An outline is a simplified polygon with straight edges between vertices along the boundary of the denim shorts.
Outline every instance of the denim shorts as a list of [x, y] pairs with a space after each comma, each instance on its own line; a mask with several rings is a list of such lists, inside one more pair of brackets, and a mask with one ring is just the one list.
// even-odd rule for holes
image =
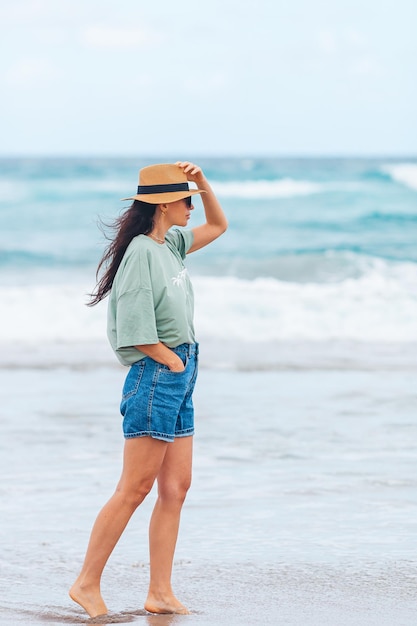
[[149, 357], [144, 358], [131, 366], [126, 378], [123, 389], [120, 410], [123, 417], [123, 430], [125, 438], [143, 437], [148, 436], [165, 441], [172, 442], [175, 437], [182, 437], [194, 435], [194, 413], [192, 396], [198, 372], [198, 344], [182, 344], [172, 349], [183, 361], [185, 368], [182, 372], [172, 372], [168, 367], [157, 362]]

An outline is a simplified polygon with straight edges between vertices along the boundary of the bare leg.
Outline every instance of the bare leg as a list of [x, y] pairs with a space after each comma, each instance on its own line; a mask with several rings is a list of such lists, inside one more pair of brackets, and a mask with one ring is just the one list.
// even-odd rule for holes
[[171, 585], [171, 577], [174, 554], [178, 533], [181, 510], [185, 497], [191, 482], [192, 452], [192, 436], [183, 438], [179, 438], [169, 445], [162, 465], [157, 477], [158, 485], [158, 497], [151, 519], [149, 532], [150, 548], [150, 584], [145, 609], [153, 613], [172, 613], [189, 614], [187, 608], [174, 596]]
[[121, 478], [114, 494], [100, 512], [93, 527], [84, 563], [81, 571], [69, 593], [71, 598], [83, 607], [90, 616], [94, 617], [107, 613], [107, 608], [101, 596], [100, 587], [101, 576], [106, 563], [134, 511], [144, 499], [151, 489], [155, 479], [159, 472], [167, 449], [168, 443], [148, 437], [127, 439], [125, 443], [123, 469]]

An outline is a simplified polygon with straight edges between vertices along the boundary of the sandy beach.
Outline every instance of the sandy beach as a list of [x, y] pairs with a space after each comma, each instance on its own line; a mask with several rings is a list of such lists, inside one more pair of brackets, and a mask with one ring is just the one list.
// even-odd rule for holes
[[173, 578], [176, 592], [194, 613], [189, 616], [149, 616], [142, 609], [148, 577], [147, 525], [154, 497], [152, 493], [135, 515], [110, 560], [103, 579], [103, 594], [112, 612], [104, 619], [88, 620], [66, 593], [80, 566], [95, 513], [111, 493], [120, 472], [122, 441], [118, 408], [120, 389], [126, 370], [110, 363], [88, 368], [75, 363], [58, 367], [13, 367], [11, 363], [0, 368], [2, 511], [0, 562], [0, 624], [132, 623], [158, 625], [178, 624], [202, 626], [254, 624], [323, 625], [412, 625], [417, 611], [415, 538], [417, 529], [415, 390], [415, 366], [410, 355], [390, 368], [387, 358], [384, 367], [284, 368], [265, 371], [243, 371], [207, 368], [210, 352], [206, 348], [195, 399], [197, 422], [193, 487], [185, 504]]

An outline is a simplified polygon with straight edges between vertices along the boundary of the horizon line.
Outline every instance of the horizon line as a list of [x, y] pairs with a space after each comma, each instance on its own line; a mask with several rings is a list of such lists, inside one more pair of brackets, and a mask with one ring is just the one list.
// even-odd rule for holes
[[[216, 155], [212, 153], [191, 153], [192, 161], [194, 158], [203, 159], [312, 159], [383, 159], [417, 159], [417, 152], [413, 153], [388, 152], [384, 153], [310, 153], [257, 153], [252, 154], [248, 153], [221, 153]], [[23, 153], [9, 154], [0, 152], [0, 159], [84, 159], [139, 159], [144, 160], [158, 158], [174, 159], [178, 161], [178, 155], [171, 152], [155, 152], [144, 154], [100, 153]]]

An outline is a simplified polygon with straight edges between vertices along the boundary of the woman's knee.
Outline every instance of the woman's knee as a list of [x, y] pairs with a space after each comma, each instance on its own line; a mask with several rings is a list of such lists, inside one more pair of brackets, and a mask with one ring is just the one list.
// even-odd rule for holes
[[154, 483], [154, 479], [147, 479], [149, 480], [144, 480], [137, 484], [133, 485], [125, 485], [122, 480], [116, 488], [116, 493], [123, 499], [124, 503], [134, 509], [138, 507], [143, 501], [152, 489]]
[[168, 503], [177, 504], [181, 505], [184, 501], [191, 484], [191, 478], [188, 477], [178, 481], [163, 481], [158, 483], [158, 497], [162, 500]]

